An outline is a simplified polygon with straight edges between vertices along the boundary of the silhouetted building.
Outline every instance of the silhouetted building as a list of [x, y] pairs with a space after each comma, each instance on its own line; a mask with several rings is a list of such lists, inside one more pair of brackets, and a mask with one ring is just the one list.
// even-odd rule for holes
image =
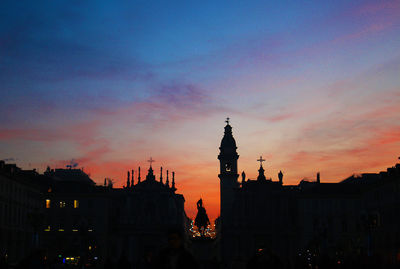
[[6, 164], [0, 160], [0, 249], [2, 257], [6, 255], [9, 262], [16, 264], [29, 255], [29, 251], [37, 248], [41, 249], [46, 260], [74, 264], [80, 263], [101, 265], [106, 261], [117, 264], [123, 260], [134, 266], [149, 250], [156, 255], [161, 248], [167, 245], [167, 230], [172, 227], [185, 231], [189, 223], [184, 210], [184, 196], [176, 193], [174, 171], [170, 179], [168, 171], [165, 183], [157, 181], [151, 166], [145, 179], [141, 181], [139, 172], [135, 183], [133, 173], [128, 178], [130, 184], [123, 188], [113, 188], [111, 180], [105, 180], [104, 186], [96, 185], [90, 177], [80, 169], [47, 169], [42, 176], [34, 171], [24, 171], [12, 164]]
[[1, 259], [5, 258], [12, 264], [18, 262], [29, 254], [30, 250], [38, 246], [39, 242], [39, 231], [41, 227], [41, 220], [43, 216], [42, 198], [39, 187], [34, 180], [38, 175], [35, 170], [23, 170], [19, 168], [14, 164], [7, 164], [3, 161], [0, 161], [0, 251]]
[[90, 178], [87, 174], [80, 169], [52, 169], [48, 168], [44, 174], [47, 180], [47, 189], [43, 193], [43, 206], [45, 210], [42, 233], [41, 247], [46, 250], [46, 254], [51, 261], [58, 257], [62, 260], [69, 258], [74, 260], [78, 257], [86, 262], [92, 263], [103, 262], [103, 258], [107, 254], [111, 228], [112, 201], [111, 188], [102, 186], [97, 186]]
[[239, 182], [237, 145], [232, 133], [232, 128], [227, 120], [218, 158], [220, 162], [220, 196], [221, 213], [218, 225], [221, 259], [228, 267], [243, 268], [256, 253], [269, 253], [270, 257], [280, 257], [286, 266], [293, 267], [297, 257], [304, 257], [309, 265], [324, 253], [339, 263], [348, 256], [356, 257], [361, 255], [379, 257], [387, 264], [393, 265], [400, 262], [400, 241], [399, 232], [400, 218], [398, 214], [400, 207], [400, 164], [378, 174], [363, 174], [359, 177], [353, 176], [338, 183], [321, 183], [319, 172], [315, 181], [311, 182], [304, 180], [297, 185], [283, 185], [283, 174], [280, 170], [276, 181], [266, 177], [262, 157], [257, 160], [261, 163], [255, 180], [247, 179], [243, 171], [240, 184]]
[[144, 257], [150, 249], [153, 253], [158, 253], [167, 243], [167, 230], [172, 227], [177, 227], [184, 232], [187, 228], [189, 224], [184, 210], [184, 196], [176, 193], [175, 182], [175, 173], [172, 171], [172, 179], [169, 178], [169, 171], [167, 170], [166, 182], [162, 182], [162, 169], [161, 167], [160, 180], [156, 180], [152, 166], [150, 165], [148, 172], [144, 181], [137, 179], [136, 185], [132, 177], [129, 185], [124, 189], [115, 190], [113, 202], [115, 211], [113, 216], [114, 224], [113, 238], [110, 244], [110, 252], [107, 254], [111, 257], [118, 257], [124, 253], [129, 261], [134, 264], [138, 263], [140, 258]]

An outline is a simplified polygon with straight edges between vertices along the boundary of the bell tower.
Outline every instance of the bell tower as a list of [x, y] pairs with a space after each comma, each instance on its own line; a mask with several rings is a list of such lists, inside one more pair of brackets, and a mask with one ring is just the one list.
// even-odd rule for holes
[[227, 224], [226, 221], [228, 219], [233, 206], [235, 189], [239, 187], [238, 178], [237, 165], [237, 161], [239, 157], [236, 150], [237, 150], [235, 139], [233, 137], [232, 132], [232, 128], [229, 123], [229, 118], [227, 118], [226, 123], [224, 134], [219, 148], [221, 153], [217, 156], [220, 162], [220, 171], [219, 175], [220, 181], [220, 210], [221, 222], [223, 226]]

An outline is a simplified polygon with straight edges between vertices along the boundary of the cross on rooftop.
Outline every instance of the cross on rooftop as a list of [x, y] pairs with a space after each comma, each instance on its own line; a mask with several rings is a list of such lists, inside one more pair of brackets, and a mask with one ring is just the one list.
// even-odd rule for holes
[[266, 160], [262, 158], [262, 156], [260, 156], [260, 157], [257, 161], [261, 162], [260, 163], [260, 166], [262, 166], [262, 162], [263, 162]]
[[147, 161], [150, 162], [150, 167], [151, 167], [153, 162], [154, 162], [156, 161], [152, 159], [152, 157], [150, 157], [150, 159]]

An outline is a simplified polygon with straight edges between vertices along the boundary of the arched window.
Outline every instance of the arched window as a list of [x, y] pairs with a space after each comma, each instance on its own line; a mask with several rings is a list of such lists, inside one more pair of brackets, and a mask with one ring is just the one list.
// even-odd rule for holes
[[230, 172], [232, 168], [231, 165], [231, 163], [226, 163], [225, 166], [225, 170], [226, 172]]

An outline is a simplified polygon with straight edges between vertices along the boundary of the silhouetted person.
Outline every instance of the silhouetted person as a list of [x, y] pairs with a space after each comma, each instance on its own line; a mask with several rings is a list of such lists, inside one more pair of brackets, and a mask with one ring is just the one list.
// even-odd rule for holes
[[168, 246], [166, 249], [162, 250], [158, 259], [157, 264], [155, 268], [162, 269], [198, 269], [197, 263], [192, 255], [184, 248], [183, 241], [183, 237], [182, 232], [178, 229], [171, 229], [168, 233]]
[[198, 228], [200, 232], [201, 236], [205, 236], [204, 235], [205, 230], [210, 223], [209, 220], [208, 216], [204, 207], [203, 206], [202, 199], [201, 199], [197, 202], [197, 206], [198, 212], [195, 219], [195, 224]]

